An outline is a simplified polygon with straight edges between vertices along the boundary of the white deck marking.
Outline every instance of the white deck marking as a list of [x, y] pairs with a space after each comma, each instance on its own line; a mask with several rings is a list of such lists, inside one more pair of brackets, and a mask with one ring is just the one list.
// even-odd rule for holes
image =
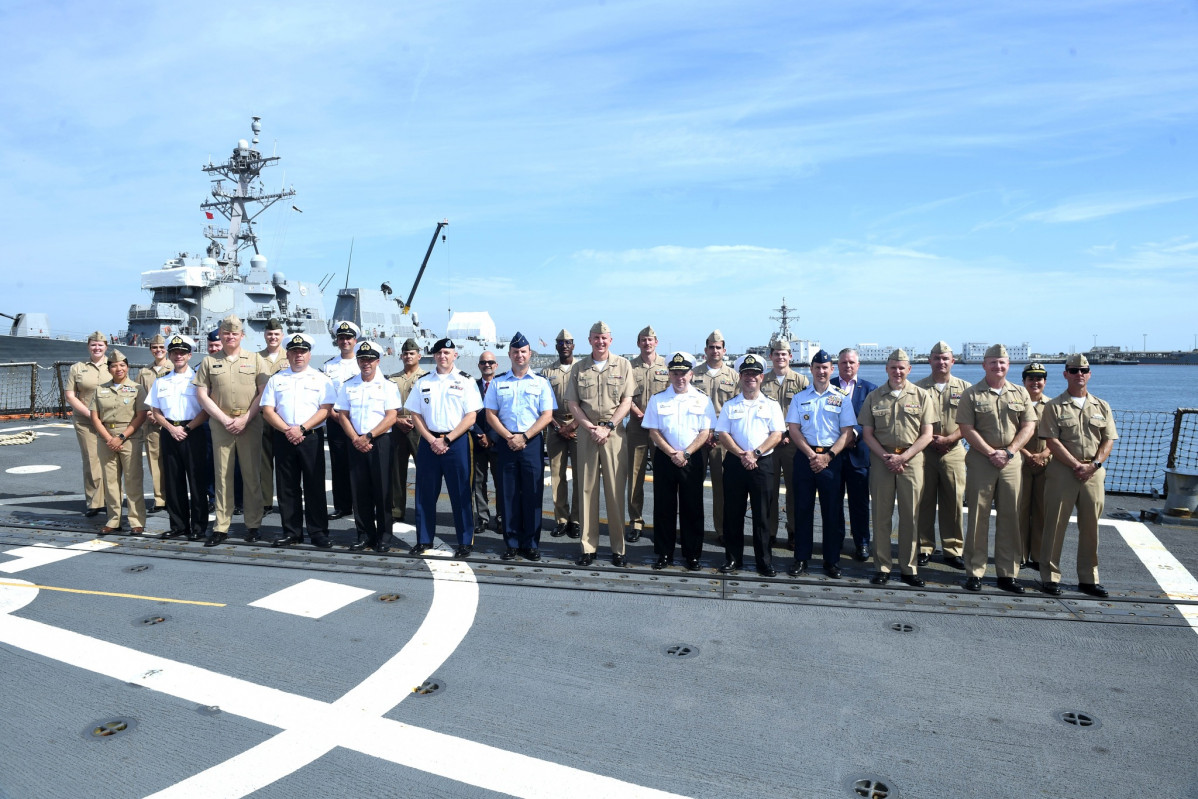
[[20, 579], [4, 581], [9, 584], [0, 588], [0, 617], [22, 608], [32, 602], [39, 593], [39, 589], [32, 584]]
[[17, 475], [36, 474], [59, 470], [61, 467], [57, 465], [27, 465], [25, 466], [12, 467], [5, 470], [6, 473]]
[[11, 574], [44, 565], [61, 561], [80, 555], [116, 546], [117, 542], [93, 539], [64, 547], [48, 545], [36, 545], [11, 549], [0, 554], [14, 556], [16, 560], [0, 563], [0, 572]]
[[317, 579], [308, 579], [247, 604], [252, 607], [256, 607], [316, 619], [321, 618], [349, 604], [374, 593], [373, 591]]
[[[1175, 556], [1171, 554], [1144, 523], [1137, 521], [1103, 519], [1100, 523], [1115, 527], [1126, 543], [1139, 558], [1166, 595], [1172, 599], [1193, 601], [1198, 599], [1198, 581]], [[1198, 634], [1198, 605], [1179, 604], [1177, 608], [1194, 631]]]

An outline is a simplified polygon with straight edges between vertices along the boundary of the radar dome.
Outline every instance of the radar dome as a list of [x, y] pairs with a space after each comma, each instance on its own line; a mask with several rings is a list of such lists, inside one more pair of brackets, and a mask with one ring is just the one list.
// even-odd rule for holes
[[237, 144], [238, 148], [242, 150], [248, 149], [249, 145], [246, 139], [239, 139]]
[[283, 285], [286, 281], [285, 276], [283, 272], [279, 271], [272, 274], [272, 280], [273, 284], [278, 285]]
[[256, 254], [250, 258], [250, 269], [266, 269], [267, 258], [260, 254]]

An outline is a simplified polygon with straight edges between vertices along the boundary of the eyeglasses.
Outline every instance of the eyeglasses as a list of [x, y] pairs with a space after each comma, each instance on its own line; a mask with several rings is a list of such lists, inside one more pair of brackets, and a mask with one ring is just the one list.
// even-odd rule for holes
[[497, 361], [493, 360], [479, 360], [479, 366], [492, 366], [497, 364]]
[[1090, 374], [1090, 367], [1082, 367], [1080, 368], [1068, 368], [1066, 371], [1070, 374], [1074, 375], [1081, 374]]

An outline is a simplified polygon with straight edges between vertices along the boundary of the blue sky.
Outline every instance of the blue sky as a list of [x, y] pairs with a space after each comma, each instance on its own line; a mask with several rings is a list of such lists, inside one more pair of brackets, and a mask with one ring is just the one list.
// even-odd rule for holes
[[450, 218], [448, 246], [438, 246], [415, 302], [424, 324], [443, 329], [448, 310], [489, 310], [502, 331], [549, 339], [564, 325], [581, 338], [594, 319], [608, 320], [620, 351], [634, 350], [636, 330], [652, 322], [664, 347], [696, 348], [718, 326], [733, 350], [767, 341], [782, 296], [800, 315], [796, 333], [834, 348], [858, 342], [913, 343], [925, 351], [936, 339], [1020, 342], [1051, 352], [1102, 344], [1190, 349], [1198, 332], [1198, 6], [1193, 2], [810, 2], [372, 3], [221, 4], [9, 2], [0, 7], [0, 194], [5, 282], [0, 311], [47, 311], [56, 331], [122, 330], [129, 304], [147, 300], [137, 277], [182, 250], [201, 250], [207, 159], [223, 160], [255, 114], [263, 118], [262, 149], [284, 157], [265, 183], [294, 185], [302, 215], [278, 206], [264, 215], [260, 233], [272, 269], [310, 281], [343, 270], [354, 238], [353, 283], [373, 287], [388, 279], [405, 296], [438, 218]]

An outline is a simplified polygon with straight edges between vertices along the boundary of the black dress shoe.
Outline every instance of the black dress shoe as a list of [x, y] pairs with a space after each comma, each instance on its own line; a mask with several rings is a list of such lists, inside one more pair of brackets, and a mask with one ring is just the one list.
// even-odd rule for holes
[[302, 538], [286, 535], [272, 542], [271, 546], [277, 548], [286, 547], [296, 543], [302, 543]]
[[1017, 594], [1025, 594], [1025, 587], [1016, 579], [1011, 577], [999, 577], [996, 582], [997, 587], [1002, 590]]
[[350, 515], [351, 515], [352, 511], [335, 510], [327, 516], [330, 521], [341, 519]]
[[249, 529], [243, 539], [247, 543], [254, 543], [260, 540], [259, 531], [258, 529]]
[[625, 532], [625, 540], [629, 543], [635, 543], [639, 541], [641, 537], [642, 531], [638, 529], [634, 528]]
[[728, 558], [725, 563], [717, 569], [720, 573], [729, 574], [738, 572], [741, 567], [741, 563], [734, 559]]
[[866, 562], [869, 558], [869, 549], [867, 545], [862, 545], [855, 548], [854, 559], [860, 562]]
[[241, 506], [235, 506], [234, 511], [233, 510], [234, 515], [243, 515], [243, 507]]
[[381, 542], [377, 542], [371, 546], [372, 550], [377, 553], [386, 553], [391, 551], [391, 547], [387, 544]]
[[943, 559], [944, 563], [955, 569], [961, 570], [965, 570], [966, 566], [962, 556], [954, 555], [946, 555]]
[[315, 547], [322, 549], [328, 549], [332, 548], [332, 544], [330, 540], [327, 536], [318, 536], [312, 538], [312, 542]]
[[664, 570], [670, 562], [670, 559], [664, 555], [659, 555], [652, 566], [653, 570]]
[[518, 553], [517, 548], [513, 547], [507, 547], [501, 556], [502, 560], [508, 561], [516, 559]]
[[1034, 571], [1039, 572], [1040, 568], [1039, 562], [1035, 560], [1029, 560], [1024, 563], [1024, 567]]
[[927, 565], [930, 561], [930, 554], [921, 552], [918, 556], [917, 560], [918, 566], [923, 566]]
[[808, 566], [808, 562], [804, 560], [796, 560], [787, 572], [788, 575], [792, 577], [798, 577], [807, 572]]
[[581, 538], [581, 528], [579, 522], [571, 522], [567, 534], [569, 538], [576, 539]]
[[686, 560], [686, 569], [689, 571], [699, 571], [701, 568], [700, 560], [696, 558], [692, 558]]
[[555, 538], [564, 536], [566, 533], [569, 525], [565, 522], [558, 522], [553, 529], [550, 535]]
[[205, 536], [199, 533], [190, 533], [186, 536], [189, 541], [198, 541], [203, 540]]
[[1054, 596], [1061, 596], [1062, 591], [1058, 582], [1041, 582], [1041, 592]]
[[463, 545], [455, 547], [454, 556], [457, 559], [463, 559], [469, 557], [472, 552], [472, 546]]
[[274, 512], [275, 509], [273, 505], [265, 505], [263, 511], [263, 515], [267, 515]]
[[908, 575], [904, 574], [900, 576], [900, 580], [907, 585], [914, 587], [924, 587], [927, 582], [916, 574]]
[[777, 571], [771, 566], [765, 566], [763, 567], [758, 567], [756, 570], [759, 575], [765, 577], [777, 577]]
[[218, 533], [214, 532], [205, 539], [204, 544], [205, 547], [214, 547], [224, 542], [227, 538], [227, 533]]
[[84, 513], [85, 517], [92, 518], [98, 515], [103, 509], [101, 508], [88, 508]]
[[1079, 583], [1078, 588], [1080, 592], [1099, 598], [1105, 598], [1109, 597], [1109, 592], [1101, 584], [1093, 583]]
[[541, 555], [539, 548], [533, 547], [519, 549], [519, 554], [528, 561], [537, 562], [541, 560]]
[[612, 556], [612, 565], [616, 567], [623, 567], [627, 565], [627, 562], [625, 556], [621, 554], [616, 554]]
[[871, 578], [869, 582], [873, 585], [883, 585], [887, 584], [890, 578], [889, 572], [885, 572], [877, 571]]
[[160, 540], [167, 540], [184, 536], [186, 532], [179, 530], [168, 530], [159, 536]]
[[824, 571], [827, 576], [833, 579], [839, 579], [842, 575], [842, 570], [837, 564], [825, 564], [823, 568]]
[[500, 532], [503, 528], [503, 521], [501, 517], [495, 517], [488, 523], [487, 528], [495, 532]]
[[411, 556], [421, 556], [431, 548], [431, 544], [417, 543], [411, 547], [408, 554]]
[[157, 513], [161, 509], [155, 504], [147, 506], [146, 511], [147, 514], [150, 515]]
[[595, 553], [583, 553], [577, 561], [575, 562], [577, 566], [584, 567], [588, 567], [592, 565], [595, 557]]
[[368, 548], [369, 545], [366, 540], [359, 540], [354, 543], [348, 546], [347, 549], [351, 551], [363, 551]]
[[980, 592], [982, 589], [982, 584], [980, 578], [971, 575], [964, 581], [963, 586], [967, 591], [976, 592]]

